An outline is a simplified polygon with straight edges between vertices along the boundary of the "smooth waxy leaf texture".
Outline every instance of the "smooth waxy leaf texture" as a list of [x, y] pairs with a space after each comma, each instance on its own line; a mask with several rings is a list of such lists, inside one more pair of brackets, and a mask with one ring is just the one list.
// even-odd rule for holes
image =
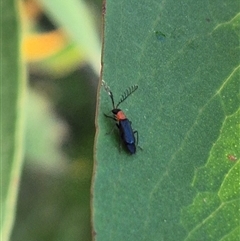
[[113, 92], [116, 103], [125, 89], [134, 84], [139, 84], [139, 89], [120, 106], [131, 121], [133, 128], [139, 131], [139, 144], [144, 150], [138, 149], [137, 155], [131, 156], [119, 147], [118, 130], [111, 132], [115, 122], [105, 118], [102, 113], [108, 113], [112, 108], [110, 99], [105, 90], [101, 87], [97, 124], [95, 176], [93, 186], [93, 222], [95, 239], [99, 241], [119, 240], [237, 240], [239, 229], [239, 164], [239, 71], [239, 27], [240, 23], [239, 4], [235, 1], [227, 2], [191, 1], [184, 2], [169, 1], [151, 2], [139, 1], [133, 3], [129, 1], [115, 1], [106, 4], [102, 78], [107, 82]]

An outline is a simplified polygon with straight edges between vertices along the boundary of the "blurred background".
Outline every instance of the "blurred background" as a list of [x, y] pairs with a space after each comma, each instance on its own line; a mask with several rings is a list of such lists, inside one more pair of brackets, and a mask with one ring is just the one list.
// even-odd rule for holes
[[63, 1], [56, 1], [34, 0], [18, 0], [22, 26], [22, 49], [23, 59], [27, 66], [28, 92], [26, 111], [27, 118], [26, 125], [25, 161], [22, 176], [17, 207], [16, 221], [13, 229], [11, 241], [23, 241], [59, 241], [63, 240], [72, 241], [86, 241], [91, 240], [90, 205], [90, 192], [93, 162], [93, 150], [95, 130], [94, 120], [95, 116], [96, 96], [100, 70], [102, 23], [102, 0], [89, 0], [83, 1], [79, 0]]

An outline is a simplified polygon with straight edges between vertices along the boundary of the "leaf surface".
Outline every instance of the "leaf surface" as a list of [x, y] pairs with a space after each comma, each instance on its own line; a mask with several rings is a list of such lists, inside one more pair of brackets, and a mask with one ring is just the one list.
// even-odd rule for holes
[[227, 2], [219, 1], [215, 2], [203, 1], [197, 3], [193, 1], [178, 2], [174, 1], [149, 2], [141, 1], [134, 2], [126, 1], [106, 1], [102, 79], [111, 87], [116, 103], [127, 87], [138, 83], [139, 89], [125, 101], [120, 106], [132, 123], [133, 129], [139, 131], [139, 144], [144, 150], [138, 149], [137, 154], [131, 156], [123, 148], [119, 148], [119, 134], [117, 129], [111, 132], [115, 124], [112, 120], [104, 117], [103, 113], [109, 114], [112, 108], [110, 99], [103, 87], [100, 91], [100, 102], [97, 114], [97, 124], [95, 174], [93, 185], [93, 222], [95, 239], [99, 241], [119, 240], [177, 240], [204, 240], [237, 240], [239, 217], [237, 213], [239, 209], [239, 101], [239, 26], [240, 22], [239, 5], [236, 1]]

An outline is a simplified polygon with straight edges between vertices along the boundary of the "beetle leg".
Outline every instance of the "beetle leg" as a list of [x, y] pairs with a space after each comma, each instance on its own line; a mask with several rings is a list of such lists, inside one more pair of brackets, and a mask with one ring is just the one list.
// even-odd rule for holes
[[137, 139], [136, 137], [137, 143], [138, 146], [138, 131], [134, 130], [136, 131], [133, 132], [135, 136], [136, 133], [136, 135]]
[[114, 117], [110, 116], [109, 116], [104, 113], [104, 116], [108, 118], [110, 118], [116, 121], [116, 119]]
[[[104, 116], [108, 118], [113, 119], [115, 121], [117, 120], [115, 118], [104, 113]], [[108, 135], [112, 133], [114, 129], [113, 127], [111, 130], [112, 131], [107, 132], [106, 134]]]
[[142, 150], [143, 150], [142, 147], [141, 148], [138, 144], [138, 131], [134, 130], [136, 131], [133, 132], [135, 136], [136, 133], [137, 146]]

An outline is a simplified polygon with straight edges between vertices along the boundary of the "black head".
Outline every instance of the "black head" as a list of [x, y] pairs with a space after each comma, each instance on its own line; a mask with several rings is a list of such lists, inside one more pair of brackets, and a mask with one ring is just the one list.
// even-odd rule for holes
[[112, 112], [114, 115], [117, 115], [120, 110], [121, 112], [121, 109], [113, 109]]

